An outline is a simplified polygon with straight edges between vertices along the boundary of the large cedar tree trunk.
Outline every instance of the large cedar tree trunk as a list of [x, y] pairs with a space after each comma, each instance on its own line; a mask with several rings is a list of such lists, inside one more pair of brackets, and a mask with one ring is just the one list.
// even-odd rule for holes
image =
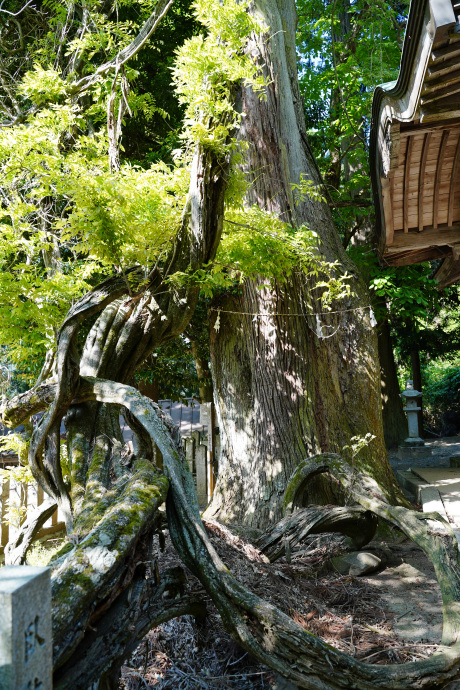
[[[284, 0], [264, 0], [256, 5], [270, 27], [271, 38], [260, 50], [260, 60], [270, 79], [267, 100], [261, 100], [248, 88], [243, 93], [244, 116], [240, 137], [248, 143], [246, 171], [252, 182], [247, 204], [256, 204], [277, 214], [285, 221], [298, 226], [305, 223], [319, 235], [322, 255], [329, 261], [339, 261], [339, 270], [351, 274], [352, 297], [337, 302], [332, 308], [342, 313], [320, 317], [336, 334], [327, 339], [317, 339], [315, 317], [284, 315], [306, 313], [309, 300], [318, 312], [322, 310], [314, 280], [297, 273], [284, 283], [269, 289], [261, 289], [263, 281], [245, 283], [240, 294], [230, 294], [216, 304], [221, 310], [221, 328], [211, 334], [211, 357], [222, 449], [217, 486], [206, 514], [259, 527], [280, 518], [283, 491], [294, 467], [306, 456], [322, 451], [340, 451], [354, 436], [372, 433], [377, 437], [355, 458], [355, 463], [370, 472], [393, 502], [398, 494], [386, 454], [382, 427], [380, 377], [376, 334], [370, 325], [368, 293], [353, 264], [342, 248], [327, 205], [309, 198], [296, 206], [290, 184], [298, 183], [302, 174], [320, 185], [320, 177], [307, 140], [297, 78], [295, 35], [297, 18], [294, 3]], [[274, 314], [254, 319], [243, 312]], [[324, 500], [332, 500], [323, 487], [322, 492]]]

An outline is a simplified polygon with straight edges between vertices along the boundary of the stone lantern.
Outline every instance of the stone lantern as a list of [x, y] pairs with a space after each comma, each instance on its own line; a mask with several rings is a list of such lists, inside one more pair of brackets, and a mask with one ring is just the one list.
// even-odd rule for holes
[[420, 436], [418, 420], [418, 413], [422, 408], [418, 404], [418, 399], [422, 398], [422, 393], [414, 389], [412, 380], [408, 380], [406, 383], [406, 388], [400, 396], [405, 400], [406, 407], [403, 408], [407, 415], [408, 423], [408, 430], [409, 434], [407, 439], [402, 443], [406, 447], [413, 447], [424, 446], [425, 444], [423, 440]]

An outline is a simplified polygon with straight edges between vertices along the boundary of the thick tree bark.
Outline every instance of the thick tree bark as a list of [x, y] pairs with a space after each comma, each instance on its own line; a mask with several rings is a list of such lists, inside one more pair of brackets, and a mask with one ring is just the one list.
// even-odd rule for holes
[[[321, 254], [329, 261], [338, 261], [337, 272], [349, 272], [352, 297], [336, 302], [333, 308], [338, 314], [319, 316], [327, 334], [336, 333], [323, 341], [317, 338], [315, 317], [308, 316], [308, 306], [312, 304], [314, 312], [323, 312], [315, 280], [296, 272], [289, 280], [270, 289], [260, 289], [265, 280], [245, 282], [241, 294], [230, 294], [214, 305], [222, 309], [220, 330], [211, 334], [211, 357], [222, 448], [217, 486], [207, 514], [260, 527], [281, 517], [281, 498], [289, 475], [302, 458], [320, 451], [338, 451], [354, 437], [373, 433], [376, 437], [355, 462], [369, 470], [392, 500], [399, 494], [385, 452], [382, 424], [377, 340], [369, 321], [369, 296], [353, 265], [342, 248], [326, 204], [308, 198], [296, 205], [291, 186], [304, 175], [320, 186], [321, 181], [306, 138], [297, 79], [295, 42], [296, 18], [294, 3], [289, 0], [261, 0], [256, 7], [270, 27], [270, 38], [260, 49], [260, 64], [265, 64], [270, 83], [266, 100], [261, 101], [249, 88], [243, 91], [244, 116], [240, 136], [248, 145], [246, 170], [252, 183], [246, 203], [256, 204], [277, 214], [285, 221], [295, 226], [306, 224], [319, 235]], [[322, 499], [331, 502], [333, 497], [323, 489]], [[252, 318], [244, 313], [270, 315]]]
[[[246, 650], [297, 686], [313, 690], [373, 690], [380, 687], [401, 690], [442, 687], [457, 677], [460, 665], [460, 644], [457, 639], [460, 628], [460, 573], [457, 541], [449, 525], [436, 514], [424, 514], [387, 504], [375, 480], [356, 472], [336, 455], [324, 454], [301, 463], [290, 480], [284, 500], [285, 512], [290, 513], [313, 476], [328, 472], [340, 482], [350, 501], [356, 501], [366, 510], [397, 527], [417, 543], [432, 558], [443, 596], [443, 646], [429, 659], [401, 665], [373, 666], [344, 655], [309, 633], [287, 616], [240, 585], [218, 557], [202, 525], [196, 493], [177, 429], [158, 407], [134, 389], [116, 382], [80, 376], [75, 392], [78, 397], [74, 402], [95, 402], [124, 407], [162, 452], [168, 479], [146, 461], [137, 461], [132, 472], [118, 481], [93, 508], [93, 519], [81, 524], [76, 543], [68, 545], [52, 564], [53, 630], [56, 687], [84, 690], [100, 677], [109, 688], [117, 665], [132, 648], [135, 639], [150, 626], [182, 613], [203, 614], [197, 601], [168, 599], [167, 592], [180, 590], [181, 578], [166, 576], [166, 581], [145, 581], [145, 563], [148, 558], [148, 538], [169, 484], [167, 511], [171, 536], [182, 560], [202, 582], [220, 612], [224, 626]], [[121, 617], [130, 623], [127, 628], [118, 626]], [[9, 404], [10, 418], [14, 416], [14, 404]], [[359, 519], [361, 511], [353, 511]]]
[[[456, 676], [460, 664], [458, 642], [418, 665], [375, 667], [343, 655], [301, 628], [294, 621], [241, 586], [219, 559], [201, 523], [197, 496], [178, 430], [157, 406], [125, 383], [153, 348], [184, 330], [198, 297], [194, 286], [171, 291], [164, 282], [172, 270], [194, 270], [213, 259], [220, 238], [228, 163], [211, 151], [198, 149], [193, 165], [190, 197], [178, 237], [164, 270], [154, 269], [146, 282], [140, 271], [132, 270], [130, 287], [123, 276], [105, 281], [71, 308], [57, 337], [55, 367], [47, 364], [35, 389], [7, 404], [2, 417], [11, 423], [40, 409], [46, 411], [31, 437], [29, 463], [40, 485], [66, 510], [70, 541], [52, 561], [53, 629], [55, 687], [83, 690], [97, 683], [111, 688], [119, 666], [148, 628], [181, 613], [203, 614], [203, 607], [192, 598], [176, 599], [184, 580], [173, 573], [148, 578], [151, 536], [159, 529], [158, 508], [166, 500], [171, 539], [183, 561], [201, 581], [220, 612], [224, 625], [247, 651], [298, 686], [317, 690], [434, 687]], [[291, 319], [273, 317], [276, 324], [251, 329], [260, 338], [261, 358], [252, 353], [258, 367], [271, 367], [289, 357], [301, 363], [288, 372], [280, 370], [280, 392], [273, 388], [273, 377], [264, 390], [260, 382], [251, 383], [260, 403], [270, 400], [268, 425], [259, 424], [258, 433], [266, 429], [272, 461], [278, 441], [311, 451], [317, 447], [339, 447], [352, 433], [367, 432], [381, 396], [375, 371], [376, 340], [369, 339], [367, 316], [352, 320], [342, 313], [335, 317], [341, 336], [317, 343], [306, 318], [293, 334]], [[445, 558], [446, 565], [437, 568], [444, 594], [445, 644], [454, 643], [458, 632], [458, 550], [454, 536], [438, 518], [431, 516], [428, 528], [411, 512], [388, 506], [381, 488], [329, 456], [328, 462], [350, 497], [399, 527]], [[288, 180], [299, 180], [299, 165], [311, 160], [297, 128], [299, 148], [288, 151], [281, 138], [271, 139], [268, 128], [266, 144], [275, 143], [282, 183], [264, 174], [267, 187], [260, 201], [283, 198], [279, 210], [293, 223], [297, 219]], [[272, 310], [300, 308], [319, 300], [316, 290], [304, 298], [308, 284], [295, 273], [290, 284], [277, 286], [272, 293], [258, 294], [253, 284], [246, 286], [243, 297]], [[332, 230], [326, 206], [306, 202], [303, 212], [317, 223], [326, 258], [339, 256], [344, 266], [351, 269]], [[295, 72], [295, 50], [273, 78], [265, 124], [289, 130], [294, 122], [277, 122], [278, 112], [271, 107], [287, 92], [285, 83]], [[283, 16], [268, 13], [272, 41], [280, 42], [294, 29], [291, 5], [282, 8]], [[139, 456], [125, 458], [117, 417], [120, 407], [138, 437]], [[59, 427], [65, 415], [68, 432], [69, 456], [72, 464], [70, 492], [64, 483], [60, 463]], [[272, 480], [266, 514], [275, 514], [283, 497], [280, 484]], [[278, 429], [276, 413], [284, 403], [301, 418], [287, 416], [288, 432]], [[77, 351], [77, 337], [81, 324], [96, 317], [81, 354]], [[352, 281], [356, 294], [345, 306], [354, 310], [367, 297], [359, 280]], [[161, 450], [165, 474], [150, 462], [154, 443]], [[375, 473], [391, 495], [391, 481], [381, 463]], [[377, 460], [382, 450], [381, 433], [375, 444]], [[271, 476], [276, 480], [279, 465], [271, 463]], [[246, 127], [260, 126], [257, 119], [246, 119]], [[289, 113], [297, 118], [291, 93]], [[256, 180], [252, 192], [258, 194]]]
[[383, 424], [385, 441], [387, 448], [392, 448], [396, 446], [408, 436], [407, 420], [403, 410], [403, 405], [398, 382], [396, 367], [391, 339], [390, 326], [386, 318], [380, 322], [378, 329], [378, 347], [380, 366], [382, 398], [382, 408]]
[[289, 514], [281, 520], [258, 539], [258, 546], [272, 562], [291, 552], [291, 549], [304, 539], [311, 534], [321, 534], [333, 532], [337, 532], [349, 537], [350, 548], [359, 549], [369, 542], [375, 534], [378, 521], [372, 513], [359, 506], [346, 507], [326, 506], [310, 506], [310, 507], [298, 510], [293, 515]]

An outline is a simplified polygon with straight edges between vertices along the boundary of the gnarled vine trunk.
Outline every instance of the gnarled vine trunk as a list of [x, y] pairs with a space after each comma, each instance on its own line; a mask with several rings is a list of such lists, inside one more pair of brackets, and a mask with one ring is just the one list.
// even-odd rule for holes
[[[333, 310], [340, 313], [319, 316], [326, 339], [318, 339], [316, 317], [309, 315], [309, 304], [317, 312], [323, 312], [317, 286], [320, 279], [295, 273], [286, 281], [271, 288], [261, 288], [267, 280], [246, 281], [240, 294], [230, 294], [216, 301], [215, 307], [221, 310], [219, 331], [211, 330], [211, 359], [222, 452], [216, 489], [206, 513], [228, 521], [242, 522], [261, 528], [281, 517], [281, 497], [292, 470], [301, 459], [319, 451], [339, 451], [355, 436], [375, 435], [375, 439], [356, 457], [356, 463], [370, 472], [393, 501], [399, 495], [385, 452], [382, 425], [377, 340], [369, 319], [369, 295], [353, 264], [342, 248], [326, 203], [307, 198], [297, 203], [292, 187], [304, 176], [320, 188], [321, 180], [307, 141], [297, 78], [295, 35], [297, 18], [294, 3], [287, 0], [261, 0], [255, 5], [270, 27], [270, 39], [258, 47], [260, 60], [270, 81], [266, 100], [261, 100], [248, 88], [243, 93], [243, 123], [239, 135], [248, 145], [245, 169], [252, 181], [247, 202], [274, 212], [283, 220], [297, 227], [304, 223], [318, 234], [321, 252], [327, 261], [338, 262], [337, 271], [350, 274], [351, 297], [334, 303]], [[323, 487], [323, 499], [332, 500]]]
[[[222, 229], [224, 195], [228, 178], [229, 158], [198, 145], [192, 166], [190, 188], [181, 228], [164, 265], [153, 269], [146, 282], [142, 269], [133, 269], [125, 275], [106, 280], [71, 308], [58, 334], [55, 360], [48, 358], [36, 387], [3, 406], [2, 421], [14, 428], [38, 411], [45, 411], [30, 438], [29, 464], [35, 479], [64, 512], [70, 543], [52, 564], [53, 624], [55, 687], [86, 689], [102, 677], [107, 688], [136, 642], [155, 624], [184, 613], [202, 614], [204, 606], [189, 598], [169, 602], [167, 593], [170, 589], [172, 601], [183, 583], [171, 575], [145, 580], [152, 536], [158, 529], [158, 508], [165, 500], [169, 481], [152, 463], [155, 438], [142, 424], [142, 414], [116, 395], [154, 348], [181, 333], [189, 322], [198, 298], [198, 288], [192, 285], [171, 289], [164, 282], [172, 272], [198, 269], [215, 257]], [[61, 467], [59, 429], [63, 418], [66, 426], [71, 481], [64, 477]], [[120, 407], [138, 440], [135, 457], [124, 445], [119, 422]], [[21, 536], [20, 551], [11, 548], [11, 559], [23, 560], [36, 523]], [[76, 343], [80, 325], [93, 322], [80, 353]], [[118, 628], [122, 610], [132, 628], [123, 632]], [[108, 385], [97, 396], [92, 381], [103, 379]], [[148, 399], [133, 391], [144, 403], [144, 412], [150, 408]], [[93, 628], [106, 630], [103, 636], [91, 634]], [[175, 439], [176, 448], [180, 448], [180, 438]], [[171, 424], [169, 431], [178, 436]]]

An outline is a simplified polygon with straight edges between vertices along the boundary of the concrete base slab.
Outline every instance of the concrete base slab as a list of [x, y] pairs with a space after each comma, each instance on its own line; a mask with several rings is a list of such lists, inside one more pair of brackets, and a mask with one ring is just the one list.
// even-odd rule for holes
[[418, 436], [414, 437], [409, 437], [402, 441], [400, 447], [416, 447], [425, 446], [425, 442], [423, 439]]
[[447, 521], [449, 521], [443, 501], [439, 492], [436, 488], [430, 485], [420, 486], [420, 501], [422, 505], [423, 512], [427, 513], [434, 512], [438, 513]]
[[420, 502], [420, 497], [419, 493], [420, 489], [420, 486], [426, 486], [427, 483], [421, 478], [417, 476], [410, 470], [402, 470], [396, 471], [396, 477], [400, 485], [409, 495], [411, 499], [416, 502]]
[[417, 502], [421, 503], [423, 512], [436, 512], [451, 524], [460, 546], [460, 470], [456, 468], [412, 468], [411, 471], [397, 471], [397, 477], [404, 489], [408, 490]]
[[460, 497], [458, 494], [454, 494], [442, 493], [442, 500], [444, 504], [447, 513], [449, 517], [455, 524], [460, 526]]
[[458, 497], [460, 501], [460, 469], [456, 468], [412, 468], [412, 472], [429, 484], [436, 485], [436, 488], [442, 493], [458, 493]]
[[425, 445], [421, 446], [408, 447], [400, 446], [398, 449], [398, 458], [401, 460], [420, 459], [418, 458], [430, 457], [432, 454], [432, 448]]

